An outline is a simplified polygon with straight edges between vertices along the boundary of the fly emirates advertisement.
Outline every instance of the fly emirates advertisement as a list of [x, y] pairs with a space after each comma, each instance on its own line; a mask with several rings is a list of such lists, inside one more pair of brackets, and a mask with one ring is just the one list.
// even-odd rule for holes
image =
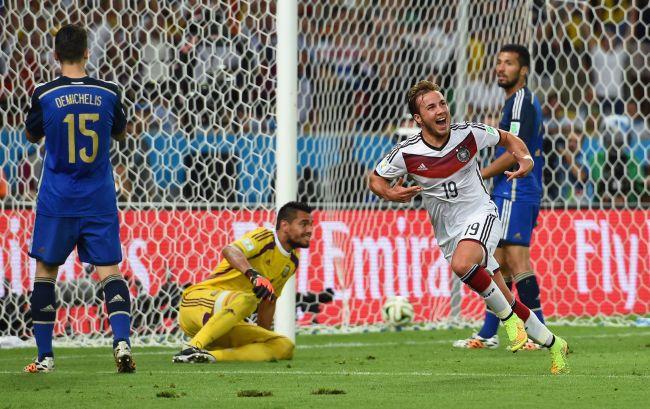
[[[449, 316], [455, 278], [440, 251], [425, 210], [342, 210], [313, 212], [315, 225], [310, 248], [300, 250], [300, 262], [296, 279], [296, 288], [299, 293], [317, 293], [331, 288], [334, 292], [334, 301], [321, 305], [318, 315], [299, 314], [301, 326], [316, 322], [329, 325], [374, 323], [381, 320], [380, 308], [386, 296], [401, 295], [408, 297], [416, 311], [415, 321], [431, 322]], [[547, 317], [579, 317], [642, 314], [650, 314], [650, 211], [547, 210], [540, 213], [531, 248], [531, 260], [539, 279], [544, 312]], [[123, 260], [120, 267], [131, 285], [132, 294], [145, 293], [155, 297], [171, 279], [180, 287], [205, 279], [220, 261], [220, 249], [247, 231], [262, 225], [273, 227], [274, 212], [264, 211], [225, 211], [121, 211], [121, 237], [123, 248]], [[0, 214], [0, 277], [4, 277], [4, 285], [0, 286], [0, 298], [28, 293], [32, 287], [35, 263], [27, 254], [33, 223], [33, 213], [29, 211], [5, 211]], [[460, 314], [471, 320], [481, 317], [484, 311], [481, 299], [460, 285]], [[87, 275], [75, 251], [60, 268], [59, 281], [74, 281]]]

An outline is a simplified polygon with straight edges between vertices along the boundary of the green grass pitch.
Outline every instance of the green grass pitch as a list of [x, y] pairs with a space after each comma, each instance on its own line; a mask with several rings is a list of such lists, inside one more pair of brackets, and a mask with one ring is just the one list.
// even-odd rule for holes
[[509, 353], [503, 347], [498, 350], [466, 351], [451, 348], [452, 340], [469, 334], [469, 330], [412, 331], [347, 335], [299, 335], [294, 360], [263, 363], [171, 364], [171, 356], [177, 350], [166, 348], [135, 348], [137, 374], [116, 374], [109, 348], [60, 348], [55, 351], [57, 371], [49, 374], [25, 374], [21, 372], [36, 351], [29, 349], [0, 350], [0, 408], [75, 408], [90, 407], [149, 408], [374, 408], [561, 408], [644, 407], [650, 400], [650, 328], [558, 327], [556, 332], [566, 337], [573, 351], [570, 356], [571, 374], [557, 377], [549, 375], [550, 360], [547, 351]]

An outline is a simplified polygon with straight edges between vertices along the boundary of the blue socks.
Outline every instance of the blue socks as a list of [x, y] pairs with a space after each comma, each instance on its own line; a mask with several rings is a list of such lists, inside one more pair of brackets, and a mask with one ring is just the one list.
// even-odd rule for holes
[[54, 325], [56, 318], [56, 313], [55, 278], [50, 278], [36, 277], [34, 283], [33, 290], [30, 299], [32, 323], [33, 323], [33, 331], [38, 351], [38, 361], [40, 361], [45, 357], [53, 357], [52, 342]]
[[537, 317], [542, 323], [545, 323], [542, 312], [540, 296], [540, 291], [537, 279], [533, 271], [525, 272], [516, 277], [515, 282], [519, 298], [523, 304], [527, 306]]
[[[31, 313], [33, 328], [33, 332], [38, 351], [38, 360], [41, 361], [45, 357], [53, 357], [52, 340], [57, 308], [55, 290], [56, 279], [50, 278], [36, 277], [30, 299]], [[102, 283], [108, 315], [114, 338], [114, 348], [120, 340], [125, 341], [130, 345], [130, 294], [125, 281], [121, 275], [113, 275], [106, 278]]]
[[489, 310], [487, 308], [486, 310], [484, 323], [478, 335], [483, 338], [491, 338], [497, 333], [500, 322], [501, 322], [499, 318]]
[[102, 281], [105, 302], [114, 339], [113, 344], [114, 348], [119, 341], [126, 341], [130, 345], [130, 310], [131, 306], [130, 299], [130, 294], [126, 283], [121, 275], [111, 275]]

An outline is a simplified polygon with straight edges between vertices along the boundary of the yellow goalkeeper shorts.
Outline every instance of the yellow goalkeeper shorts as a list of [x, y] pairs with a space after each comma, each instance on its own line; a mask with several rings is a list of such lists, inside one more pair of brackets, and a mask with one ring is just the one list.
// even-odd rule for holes
[[[184, 333], [189, 337], [193, 337], [215, 313], [223, 308], [238, 295], [245, 292], [226, 290], [220, 290], [200, 288], [196, 289], [190, 289], [183, 294], [179, 311], [179, 324]], [[206, 349], [233, 348], [254, 343], [263, 343], [273, 339], [281, 337], [281, 335], [253, 324], [243, 321], [235, 325], [223, 336], [218, 339]]]

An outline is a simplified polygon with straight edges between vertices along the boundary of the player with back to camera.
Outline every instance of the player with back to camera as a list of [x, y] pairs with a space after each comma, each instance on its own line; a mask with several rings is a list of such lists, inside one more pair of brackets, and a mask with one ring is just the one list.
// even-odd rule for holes
[[57, 306], [55, 286], [59, 268], [76, 246], [81, 261], [95, 265], [102, 287], [107, 312], [113, 335], [113, 353], [118, 372], [135, 372], [135, 365], [130, 348], [130, 295], [126, 282], [119, 271], [118, 264], [122, 260], [115, 186], [110, 158], [111, 139], [121, 140], [125, 138], [126, 117], [122, 106], [120, 89], [116, 84], [89, 77], [84, 69], [89, 55], [87, 32], [79, 25], [64, 25], [56, 33], [54, 57], [60, 63], [61, 77], [36, 87], [31, 98], [31, 105], [26, 120], [26, 138], [35, 144], [45, 137], [45, 153], [37, 197], [35, 222], [29, 255], [36, 259], [36, 272], [30, 302], [33, 331], [39, 356], [24, 368], [25, 372], [49, 372], [55, 369], [52, 342]]
[[[173, 363], [201, 363], [227, 361], [264, 361], [289, 359], [293, 357], [294, 344], [290, 339], [271, 330], [275, 308], [276, 297], [279, 297], [285, 284], [298, 268], [298, 248], [308, 248], [313, 230], [312, 210], [306, 203], [290, 202], [279, 208], [275, 230], [262, 227], [252, 230], [222, 249], [223, 259], [208, 279], [191, 286], [183, 292], [178, 317], [180, 327], [187, 336], [191, 338], [173, 358]], [[257, 308], [257, 325], [245, 321]]]
[[[411, 88], [407, 95], [409, 110], [421, 129], [420, 133], [396, 145], [383, 159], [369, 176], [369, 187], [377, 195], [387, 200], [405, 203], [420, 193], [431, 219], [437, 241], [453, 272], [469, 287], [482, 296], [486, 304], [504, 324], [510, 343], [510, 351], [515, 352], [524, 346], [529, 336], [537, 342], [550, 348], [552, 364], [550, 373], [559, 374], [568, 372], [567, 354], [568, 346], [565, 340], [552, 334], [526, 306], [514, 298], [500, 275], [492, 275], [500, 268], [493, 254], [503, 232], [496, 205], [492, 202], [481, 177], [477, 153], [488, 146], [500, 145], [511, 152], [519, 166], [518, 170], [504, 172], [508, 179], [522, 178], [532, 171], [534, 163], [523, 141], [509, 132], [476, 123], [457, 123], [452, 125], [449, 107], [438, 85], [428, 81], [420, 81]], [[416, 182], [416, 186], [402, 187], [403, 176], [408, 176]]]
[[[495, 178], [492, 198], [498, 208], [503, 228], [503, 235], [495, 252], [495, 258], [502, 268], [496, 274], [502, 274], [510, 290], [514, 281], [520, 300], [544, 323], [540, 297], [539, 285], [530, 263], [530, 245], [532, 233], [537, 221], [542, 193], [542, 177], [543, 159], [542, 152], [543, 134], [542, 111], [539, 101], [525, 84], [530, 67], [530, 54], [524, 46], [516, 44], [507, 44], [502, 47], [498, 55], [495, 69], [498, 85], [504, 89], [506, 98], [499, 126], [522, 139], [531, 153], [535, 164], [533, 171], [522, 178], [510, 180], [503, 175], [504, 171], [513, 167], [516, 163], [516, 159], [502, 147], [498, 147], [496, 153], [497, 159], [480, 171], [483, 179]], [[472, 349], [497, 348], [499, 344], [497, 333], [500, 320], [487, 308], [485, 320], [479, 332], [466, 339], [453, 342], [455, 347]], [[523, 349], [533, 350], [542, 348], [539, 344], [529, 340]]]

